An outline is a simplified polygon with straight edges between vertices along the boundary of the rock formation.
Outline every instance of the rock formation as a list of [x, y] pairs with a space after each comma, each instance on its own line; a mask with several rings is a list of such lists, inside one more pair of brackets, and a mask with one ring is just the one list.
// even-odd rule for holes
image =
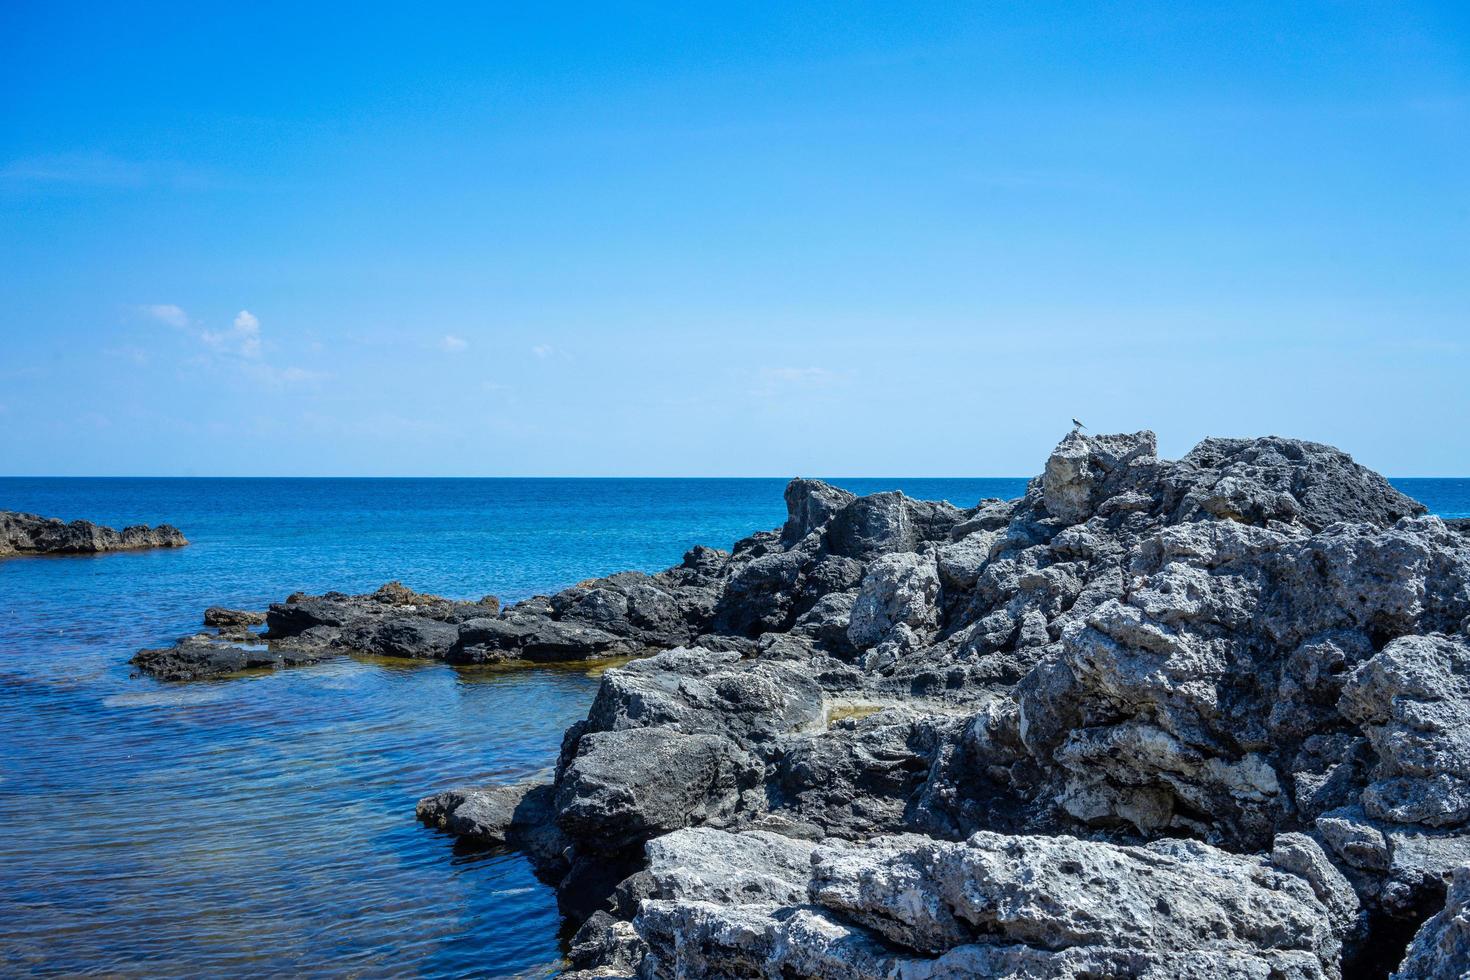
[[1465, 878], [1470, 860], [1470, 539], [1334, 448], [1290, 439], [1206, 440], [1178, 462], [1158, 459], [1152, 432], [1092, 437], [1072, 432], [1021, 498], [961, 508], [888, 493], [859, 497], [811, 479], [789, 484], [785, 525], [738, 541], [729, 553], [700, 547], [657, 576], [625, 572], [497, 611], [422, 597], [295, 597], [269, 610], [267, 639], [309, 650], [351, 649], [470, 662], [660, 653], [607, 671], [587, 718], [567, 731], [555, 770], [535, 786], [474, 788], [425, 800], [419, 816], [453, 833], [525, 848], [580, 929], [569, 950], [577, 976], [720, 977], [1302, 978], [1451, 976], [1464, 945]]
[[[531, 850], [573, 917], [584, 921], [569, 954], [578, 976], [715, 977], [1324, 977], [1386, 975], [1422, 924], [1401, 977], [1441, 976], [1463, 947], [1463, 894], [1448, 887], [1470, 848], [1470, 540], [1331, 447], [1285, 439], [1207, 440], [1177, 463], [1158, 459], [1152, 434], [1066, 437], [1021, 499], [961, 509], [885, 493], [859, 498], [809, 479], [788, 486], [786, 525], [738, 542], [729, 555], [700, 548], [672, 573], [701, 600], [670, 594], [689, 635], [675, 649], [607, 671], [588, 718], [568, 731], [555, 773], [543, 787], [558, 840]], [[540, 606], [561, 619], [588, 601], [575, 589]], [[517, 830], [502, 819], [496, 831], [466, 830], [516, 844]]]
[[121, 531], [82, 520], [68, 523], [58, 519], [11, 511], [0, 511], [0, 558], [31, 555], [88, 554], [113, 551], [181, 547], [189, 543], [177, 528], [163, 523], [151, 528], [145, 525], [130, 526]]

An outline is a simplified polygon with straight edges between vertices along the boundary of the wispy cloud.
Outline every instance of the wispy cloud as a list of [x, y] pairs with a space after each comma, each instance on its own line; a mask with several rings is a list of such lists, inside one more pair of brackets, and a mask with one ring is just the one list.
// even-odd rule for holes
[[260, 320], [247, 310], [241, 310], [235, 317], [229, 330], [214, 332], [205, 330], [201, 335], [201, 339], [207, 344], [217, 350], [230, 351], [247, 358], [258, 358], [261, 352]]
[[[295, 366], [279, 367], [267, 361], [261, 322], [258, 316], [246, 309], [239, 310], [228, 327], [215, 330], [203, 327], [177, 304], [152, 304], [137, 308], [145, 315], [153, 320], [181, 330], [196, 340], [205, 349], [201, 356], [204, 363], [226, 365], [250, 378], [256, 383], [278, 388], [286, 386], [315, 382], [328, 376], [324, 373]], [[128, 357], [140, 365], [147, 362], [147, 354], [136, 348], [125, 348], [115, 353]]]
[[543, 359], [550, 357], [558, 352], [555, 346], [548, 344], [538, 344], [531, 347], [531, 353], [537, 357]]
[[463, 351], [467, 349], [469, 345], [466, 340], [458, 336], [450, 334], [445, 336], [440, 340], [438, 345], [440, 349], [448, 353], [455, 353]]
[[103, 154], [83, 153], [66, 153], [17, 159], [0, 166], [0, 180], [15, 183], [67, 184], [109, 187], [139, 187], [147, 182], [146, 167]]
[[71, 152], [22, 158], [0, 163], [0, 183], [15, 186], [128, 190], [151, 187], [165, 187], [177, 190], [209, 190], [229, 185], [216, 176], [174, 161], [143, 161], [122, 159], [105, 153]]
[[186, 328], [189, 324], [188, 316], [183, 309], [174, 304], [155, 304], [144, 306], [140, 308], [145, 315], [173, 327], [181, 329]]

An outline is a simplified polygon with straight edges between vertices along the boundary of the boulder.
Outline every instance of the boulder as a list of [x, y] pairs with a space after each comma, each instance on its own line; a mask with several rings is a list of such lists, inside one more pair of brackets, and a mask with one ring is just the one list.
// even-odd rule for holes
[[756, 786], [762, 768], [730, 738], [712, 734], [683, 734], [666, 726], [586, 733], [580, 737], [575, 756], [557, 780], [556, 822], [584, 851], [613, 852], [636, 845], [653, 836], [689, 826], [720, 825], [730, 820], [742, 805], [741, 795]]

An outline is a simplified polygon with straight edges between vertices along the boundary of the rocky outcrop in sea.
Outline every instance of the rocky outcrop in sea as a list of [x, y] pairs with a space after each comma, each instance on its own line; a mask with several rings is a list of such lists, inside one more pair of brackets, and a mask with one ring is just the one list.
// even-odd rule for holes
[[59, 519], [12, 511], [0, 511], [0, 558], [33, 555], [88, 554], [115, 551], [181, 547], [189, 543], [178, 528], [164, 523], [152, 528], [145, 525], [130, 526], [120, 531], [83, 520], [65, 522]]
[[579, 929], [569, 951], [576, 976], [707, 977], [1309, 978], [1461, 976], [1470, 870], [1470, 539], [1334, 448], [1290, 439], [1208, 439], [1177, 462], [1158, 459], [1153, 433], [1093, 436], [1071, 432], [1021, 498], [962, 508], [888, 493], [859, 497], [815, 480], [789, 484], [785, 525], [738, 541], [730, 552], [698, 547], [665, 573], [615, 575], [511, 606], [342, 596], [295, 597], [269, 610], [265, 644], [482, 662], [655, 654], [606, 671], [587, 719], [568, 730], [554, 771], [531, 784], [470, 786], [421, 801], [419, 817], [456, 835], [525, 849]]

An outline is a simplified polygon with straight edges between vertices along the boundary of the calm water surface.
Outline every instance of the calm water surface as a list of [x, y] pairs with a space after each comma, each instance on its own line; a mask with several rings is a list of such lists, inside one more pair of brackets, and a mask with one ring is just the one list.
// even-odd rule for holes
[[[512, 600], [622, 568], [666, 568], [694, 543], [721, 546], [784, 519], [780, 480], [204, 480], [0, 478], [0, 508], [122, 524], [175, 522], [194, 543], [179, 551], [0, 561], [0, 974], [220, 975], [241, 973], [536, 977], [556, 972], [560, 949], [553, 895], [514, 853], [457, 854], [450, 839], [415, 823], [412, 805], [423, 794], [473, 779], [513, 779], [551, 766], [564, 728], [584, 715], [598, 682], [586, 669], [507, 670], [353, 659], [223, 681], [167, 684], [131, 675], [125, 661], [137, 650], [195, 630], [206, 604], [261, 608], [297, 589], [366, 591], [395, 578], [416, 589], [465, 598], [495, 593]], [[968, 505], [985, 496], [1017, 496], [1021, 480], [844, 480], [858, 493], [893, 488]]]

